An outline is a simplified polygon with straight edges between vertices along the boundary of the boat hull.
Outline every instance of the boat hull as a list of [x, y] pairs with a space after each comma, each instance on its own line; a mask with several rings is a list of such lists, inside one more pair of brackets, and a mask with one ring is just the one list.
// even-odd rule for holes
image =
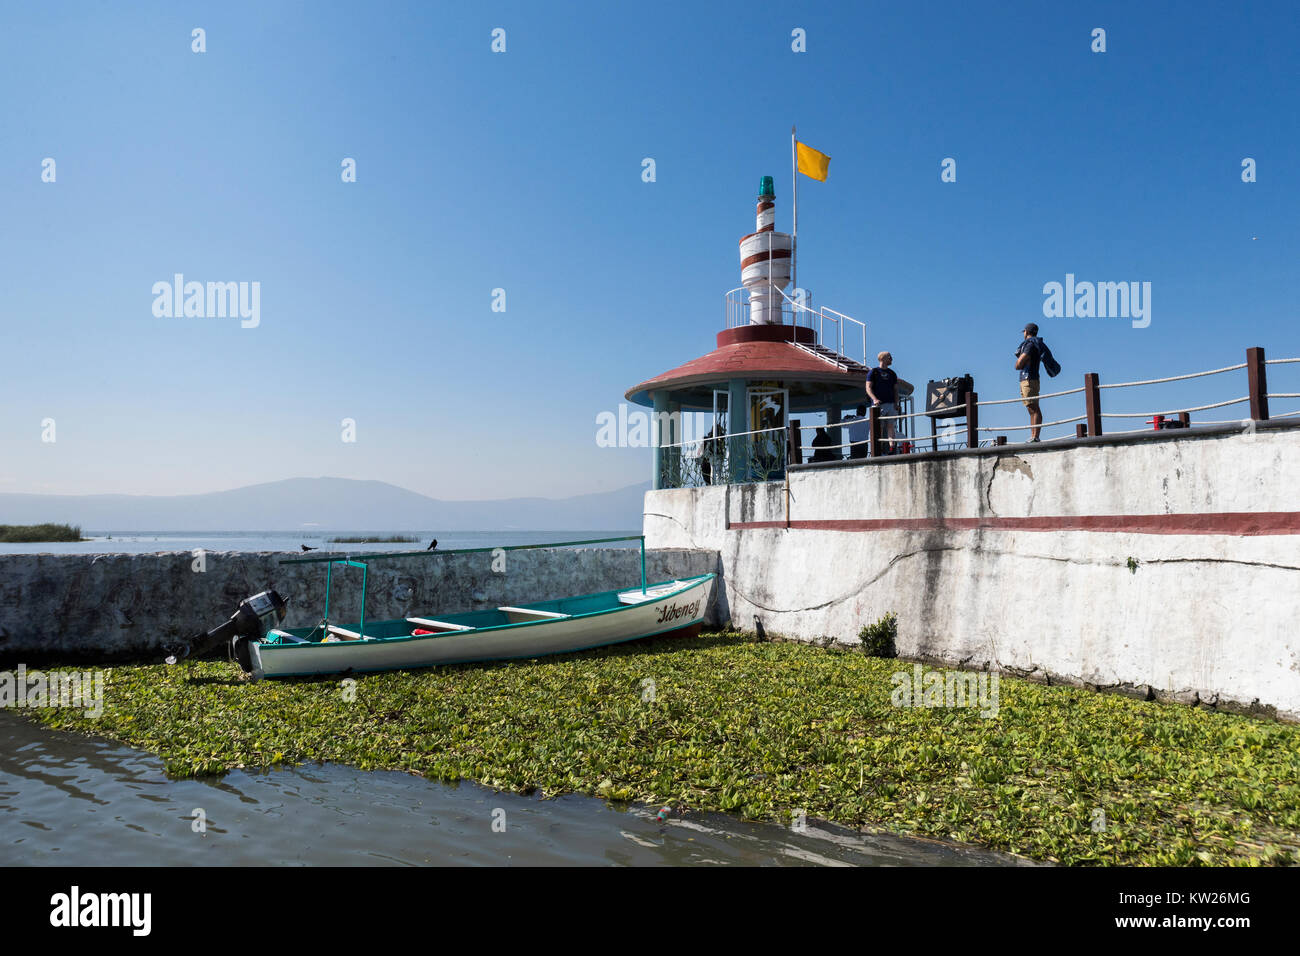
[[[640, 603], [622, 605], [551, 619], [478, 627], [468, 631], [372, 639], [290, 644], [255, 643], [250, 649], [254, 677], [278, 678], [351, 672], [358, 673], [507, 659], [529, 658], [572, 652], [690, 629], [702, 623], [709, 607], [716, 575], [711, 574], [678, 582], [665, 582], [650, 587], [651, 596]], [[376, 622], [379, 631], [398, 622]]]

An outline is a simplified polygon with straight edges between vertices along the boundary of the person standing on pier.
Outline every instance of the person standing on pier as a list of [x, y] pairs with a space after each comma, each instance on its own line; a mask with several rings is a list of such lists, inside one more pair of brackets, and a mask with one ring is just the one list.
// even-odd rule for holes
[[812, 443], [814, 454], [810, 461], [814, 463], [829, 462], [839, 460], [841, 456], [840, 449], [836, 448], [826, 427], [817, 427]]
[[[898, 415], [897, 393], [898, 376], [890, 367], [892, 363], [892, 355], [887, 351], [883, 351], [878, 354], [878, 367], [870, 369], [866, 378], [866, 392], [873, 405], [878, 407], [881, 417]], [[890, 453], [894, 452], [894, 443], [896, 432], [894, 419], [888, 419], [883, 422], [883, 436], [888, 440]]]
[[865, 405], [858, 405], [856, 412], [857, 417], [848, 421], [847, 425], [850, 439], [850, 459], [866, 459], [869, 454], [869, 419], [867, 415], [867, 409]]
[[1038, 326], [1034, 323], [1028, 323], [1023, 330], [1023, 339], [1015, 352], [1015, 368], [1019, 370], [1020, 388], [1025, 407], [1028, 411], [1031, 428], [1030, 442], [1039, 442], [1042, 419], [1041, 409], [1037, 397], [1040, 392], [1040, 375], [1039, 370], [1042, 357], [1038, 336]]

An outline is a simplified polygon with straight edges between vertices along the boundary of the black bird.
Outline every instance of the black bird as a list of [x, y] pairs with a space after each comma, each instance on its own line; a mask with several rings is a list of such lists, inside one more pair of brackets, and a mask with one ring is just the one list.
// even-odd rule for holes
[[427, 551], [436, 549], [438, 543], [436, 537], [426, 549]]
[[303, 552], [308, 552], [316, 549], [315, 547], [311, 547], [306, 545], [302, 543], [301, 548]]

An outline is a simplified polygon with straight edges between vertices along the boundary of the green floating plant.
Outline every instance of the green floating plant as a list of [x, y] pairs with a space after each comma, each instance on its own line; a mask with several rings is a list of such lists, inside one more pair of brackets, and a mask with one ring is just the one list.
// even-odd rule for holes
[[795, 643], [757, 642], [752, 635], [730, 632], [691, 639], [660, 639], [559, 657], [314, 680], [245, 682], [229, 662], [108, 668], [103, 713], [97, 720], [71, 709], [23, 710], [49, 726], [104, 736], [159, 754], [169, 775], [185, 777], [319, 760], [416, 773], [441, 781], [471, 780], [518, 792], [576, 792], [694, 811], [726, 811], [751, 819], [788, 823], [792, 813], [899, 834], [953, 839], [1049, 861], [1080, 865], [1272, 865], [1300, 862], [1300, 726], [1001, 677], [995, 709], [963, 706], [897, 706], [897, 688], [911, 679], [913, 664], [861, 654], [837, 654]]

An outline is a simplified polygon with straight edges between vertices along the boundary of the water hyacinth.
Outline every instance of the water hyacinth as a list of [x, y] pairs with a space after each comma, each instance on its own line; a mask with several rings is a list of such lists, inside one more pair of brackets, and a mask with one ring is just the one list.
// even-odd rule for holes
[[468, 780], [520, 792], [591, 794], [677, 812], [724, 811], [752, 819], [788, 823], [792, 814], [905, 835], [952, 839], [1064, 864], [1218, 865], [1300, 862], [1300, 726], [1002, 677], [995, 715], [970, 706], [896, 706], [890, 695], [907, 663], [727, 632], [686, 640], [652, 640], [560, 657], [313, 680], [248, 682], [227, 661], [115, 667], [108, 670], [104, 713], [97, 721], [58, 709], [24, 711], [49, 726], [106, 736], [160, 754], [170, 775], [191, 776], [312, 761], [334, 761], [366, 769], [403, 770], [443, 781]]

